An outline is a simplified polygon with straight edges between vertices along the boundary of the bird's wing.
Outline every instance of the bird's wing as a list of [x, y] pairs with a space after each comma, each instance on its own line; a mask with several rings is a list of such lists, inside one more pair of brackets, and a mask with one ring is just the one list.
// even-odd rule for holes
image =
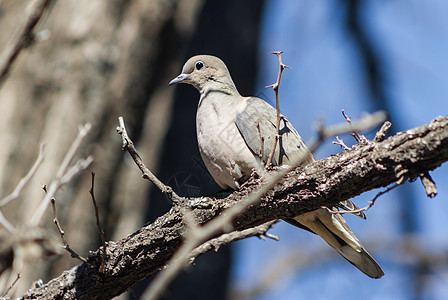
[[[246, 98], [246, 108], [236, 115], [236, 125], [247, 145], [252, 152], [266, 163], [273, 146], [277, 132], [277, 119], [276, 110], [262, 99], [254, 97]], [[298, 133], [288, 120], [282, 116], [281, 125], [281, 129], [282, 139], [277, 144], [272, 162], [273, 165], [289, 165], [295, 160], [299, 159], [300, 154], [305, 151], [306, 156], [305, 163], [313, 161], [312, 155], [309, 151]], [[358, 208], [352, 201], [346, 200], [334, 205], [337, 207], [348, 211], [357, 210]], [[364, 212], [357, 212], [353, 215], [366, 219]]]
[[[246, 98], [246, 105], [244, 109], [237, 113], [235, 122], [238, 129], [250, 150], [257, 156], [263, 159], [261, 161], [267, 162], [269, 156], [272, 151], [277, 133], [277, 117], [276, 110], [262, 99], [254, 97]], [[305, 156], [305, 163], [313, 161], [312, 155], [309, 151], [298, 133], [287, 119], [282, 116], [280, 124], [280, 138], [277, 143], [272, 161], [272, 165], [290, 165], [299, 159], [303, 153]]]

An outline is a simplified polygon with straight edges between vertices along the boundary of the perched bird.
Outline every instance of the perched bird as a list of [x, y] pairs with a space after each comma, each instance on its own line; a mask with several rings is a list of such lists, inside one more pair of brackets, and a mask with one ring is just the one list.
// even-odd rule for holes
[[[197, 138], [201, 156], [209, 172], [219, 186], [224, 189], [238, 189], [242, 183], [250, 177], [253, 169], [262, 170], [263, 166], [272, 150], [277, 132], [277, 114], [275, 109], [263, 100], [255, 97], [243, 97], [239, 93], [224, 62], [217, 57], [206, 55], [200, 55], [190, 58], [184, 65], [181, 73], [168, 84], [186, 83], [194, 86], [200, 93], [196, 119]], [[384, 275], [383, 271], [352, 232], [341, 215], [329, 213], [326, 209], [322, 208], [285, 221], [319, 235], [332, 247], [346, 259], [364, 273], [373, 278], [379, 278]], [[289, 165], [303, 155], [307, 158], [304, 163], [313, 162], [314, 158], [295, 129], [287, 119], [282, 116], [280, 126], [281, 138], [277, 143], [272, 161], [272, 165]], [[340, 202], [339, 206], [351, 209], [356, 207], [351, 200]]]

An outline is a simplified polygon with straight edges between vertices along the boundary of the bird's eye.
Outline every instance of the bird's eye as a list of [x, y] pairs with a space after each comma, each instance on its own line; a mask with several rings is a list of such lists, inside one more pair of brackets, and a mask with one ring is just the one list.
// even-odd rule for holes
[[197, 63], [196, 61], [195, 68], [196, 70], [200, 70], [204, 68], [204, 63], [202, 61], [198, 61]]

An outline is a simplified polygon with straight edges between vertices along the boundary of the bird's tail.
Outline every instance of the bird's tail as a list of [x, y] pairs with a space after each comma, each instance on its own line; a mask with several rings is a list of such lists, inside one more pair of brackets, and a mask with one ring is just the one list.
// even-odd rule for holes
[[341, 255], [347, 260], [361, 271], [370, 277], [375, 278], [381, 278], [384, 274], [381, 268], [363, 246], [350, 229], [341, 215], [337, 214], [332, 214], [325, 209], [318, 209], [318, 210], [299, 215], [289, 222], [293, 224], [308, 230], [320, 236]]

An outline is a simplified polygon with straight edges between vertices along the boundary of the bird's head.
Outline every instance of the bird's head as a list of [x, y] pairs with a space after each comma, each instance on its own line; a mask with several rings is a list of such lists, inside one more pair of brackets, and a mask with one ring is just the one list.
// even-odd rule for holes
[[180, 83], [186, 83], [192, 85], [201, 92], [207, 89], [222, 89], [229, 90], [236, 89], [229, 72], [226, 66], [222, 60], [214, 56], [206, 55], [198, 55], [190, 58], [184, 65], [181, 74], [169, 82], [169, 85]]

